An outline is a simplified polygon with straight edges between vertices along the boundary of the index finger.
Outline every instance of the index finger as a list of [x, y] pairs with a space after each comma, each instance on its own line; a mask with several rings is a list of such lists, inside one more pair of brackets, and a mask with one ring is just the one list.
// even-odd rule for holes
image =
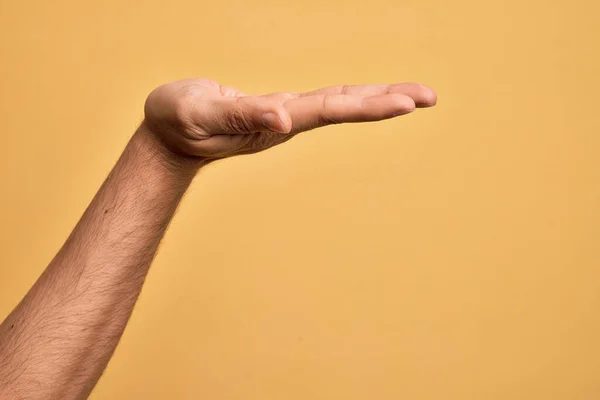
[[396, 93], [407, 95], [413, 99], [417, 107], [429, 107], [435, 105], [437, 101], [437, 96], [434, 90], [427, 86], [422, 84], [407, 82], [408, 83], [386, 84], [356, 85], [340, 85], [327, 87], [304, 93], [298, 95], [304, 97], [325, 94], [333, 95], [334, 94], [345, 94], [367, 96], [372, 96]]

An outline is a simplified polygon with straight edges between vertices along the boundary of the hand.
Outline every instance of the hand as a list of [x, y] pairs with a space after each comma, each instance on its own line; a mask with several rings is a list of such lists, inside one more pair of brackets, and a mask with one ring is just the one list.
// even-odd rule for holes
[[436, 104], [436, 95], [433, 90], [423, 85], [411, 83], [388, 85], [333, 86], [306, 93], [281, 92], [258, 96], [248, 96], [231, 87], [223, 86], [210, 79], [191, 79], [164, 84], [150, 94], [145, 105], [145, 124], [171, 151], [179, 155], [196, 156], [208, 161], [235, 155], [255, 153], [287, 141], [298, 133], [326, 125], [350, 122], [363, 122], [383, 120], [410, 113], [418, 107], [430, 107]]

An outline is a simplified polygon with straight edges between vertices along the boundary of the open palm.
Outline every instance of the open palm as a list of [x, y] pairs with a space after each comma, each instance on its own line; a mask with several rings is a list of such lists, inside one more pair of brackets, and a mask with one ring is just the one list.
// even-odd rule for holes
[[430, 107], [436, 104], [436, 95], [433, 90], [423, 85], [412, 83], [404, 83], [388, 85], [346, 85], [329, 87], [306, 93], [281, 92], [257, 96], [247, 95], [233, 88], [221, 85], [211, 79], [190, 79], [161, 85], [150, 94], [145, 104], [145, 123], [169, 148], [177, 153], [209, 159], [216, 159], [241, 154], [255, 153], [284, 142], [301, 132], [331, 124], [376, 121], [391, 118], [409, 113], [420, 107]]

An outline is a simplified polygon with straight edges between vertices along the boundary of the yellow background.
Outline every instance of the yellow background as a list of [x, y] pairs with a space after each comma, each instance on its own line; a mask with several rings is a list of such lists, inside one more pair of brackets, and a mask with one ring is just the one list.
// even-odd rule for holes
[[266, 153], [215, 163], [199, 173], [168, 232], [121, 343], [92, 399], [600, 399], [600, 241], [599, 2], [590, 0], [324, 1], [157, 1], [0, 0], [0, 75], [1, 195], [0, 315], [8, 314], [57, 251], [113, 165], [142, 116], [143, 100], [152, 88], [169, 80], [206, 76], [250, 93], [311, 89], [331, 84], [418, 81], [436, 88], [439, 106], [394, 120], [371, 124], [337, 126], [310, 132]]

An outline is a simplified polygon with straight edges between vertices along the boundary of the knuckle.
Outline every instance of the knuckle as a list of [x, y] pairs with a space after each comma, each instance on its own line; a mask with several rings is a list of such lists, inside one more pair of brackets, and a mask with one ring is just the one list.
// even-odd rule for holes
[[228, 122], [229, 125], [232, 130], [238, 132], [248, 132], [252, 131], [252, 125], [250, 120], [245, 112], [241, 110], [236, 110], [229, 115]]
[[331, 109], [330, 104], [331, 96], [326, 94], [321, 96], [321, 103], [320, 107], [321, 111], [319, 114], [319, 125], [335, 125], [341, 122], [335, 119], [331, 113]]
[[236, 105], [231, 113], [229, 113], [227, 120], [228, 125], [233, 131], [240, 132], [251, 132], [255, 130], [252, 122], [252, 118], [243, 106], [243, 101], [240, 97]]

